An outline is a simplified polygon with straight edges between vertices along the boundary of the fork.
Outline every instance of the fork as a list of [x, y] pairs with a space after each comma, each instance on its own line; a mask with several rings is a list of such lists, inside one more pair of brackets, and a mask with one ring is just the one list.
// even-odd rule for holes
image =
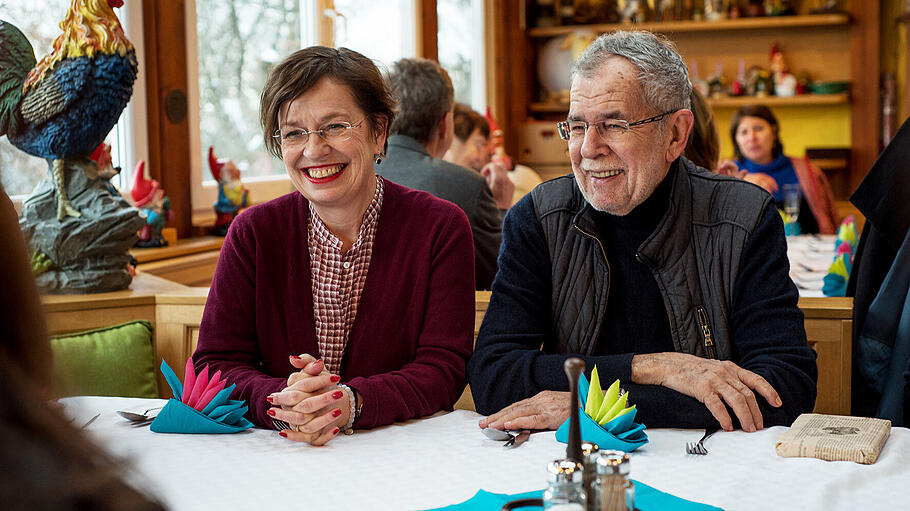
[[707, 449], [703, 446], [704, 441], [720, 429], [715, 427], [713, 428], [707, 428], [704, 434], [700, 440], [696, 443], [686, 442], [686, 453], [696, 455], [707, 455], [708, 453]]

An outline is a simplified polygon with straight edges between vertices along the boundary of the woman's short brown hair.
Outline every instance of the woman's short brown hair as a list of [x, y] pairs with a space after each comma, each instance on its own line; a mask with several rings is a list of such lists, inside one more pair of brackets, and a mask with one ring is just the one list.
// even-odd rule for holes
[[730, 134], [733, 145], [735, 158], [738, 160], [744, 160], [745, 158], [736, 140], [736, 133], [740, 123], [744, 117], [756, 117], [764, 120], [769, 123], [774, 133], [774, 141], [772, 149], [772, 157], [777, 158], [783, 151], [779, 135], [779, 125], [778, 121], [770, 108], [764, 105], [759, 104], [757, 105], [749, 105], [741, 107], [733, 116], [731, 120], [730, 130]]
[[372, 61], [358, 52], [345, 48], [335, 48], [312, 46], [294, 52], [271, 70], [261, 95], [260, 122], [263, 128], [265, 145], [269, 152], [278, 158], [282, 158], [280, 141], [272, 137], [278, 126], [278, 114], [285, 103], [293, 100], [310, 89], [324, 78], [330, 78], [348, 87], [355, 102], [366, 115], [372, 134], [378, 137], [381, 126], [385, 126], [386, 139], [395, 114], [396, 104], [379, 71]]
[[480, 131], [481, 134], [484, 138], [489, 139], [490, 133], [490, 127], [487, 119], [467, 105], [460, 103], [455, 103], [453, 118], [455, 136], [464, 143], [476, 129]]

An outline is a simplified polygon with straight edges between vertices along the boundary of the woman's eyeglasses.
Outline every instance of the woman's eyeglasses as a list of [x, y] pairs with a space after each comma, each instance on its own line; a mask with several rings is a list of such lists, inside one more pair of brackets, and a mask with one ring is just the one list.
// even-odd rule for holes
[[619, 119], [610, 119], [593, 123], [577, 120], [558, 122], [557, 127], [561, 139], [568, 141], [579, 141], [583, 140], [589, 127], [594, 127], [597, 134], [603, 142], [608, 143], [622, 142], [630, 132], [632, 128], [659, 121], [665, 117], [679, 110], [680, 109], [674, 109], [649, 118], [631, 123], [627, 121]]
[[292, 127], [285, 127], [283, 132], [281, 128], [275, 131], [272, 137], [278, 140], [283, 147], [293, 147], [305, 145], [309, 139], [310, 134], [317, 134], [325, 141], [329, 143], [345, 141], [351, 138], [353, 130], [363, 124], [364, 119], [355, 123], [343, 122], [333, 122], [324, 126], [319, 129], [309, 131], [304, 129]]

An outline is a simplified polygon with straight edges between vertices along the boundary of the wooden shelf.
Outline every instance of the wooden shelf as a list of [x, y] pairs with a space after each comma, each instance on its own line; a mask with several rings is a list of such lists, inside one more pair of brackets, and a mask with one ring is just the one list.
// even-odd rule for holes
[[847, 93], [840, 93], [836, 94], [808, 94], [789, 97], [785, 97], [769, 96], [761, 98], [751, 96], [735, 97], [730, 97], [708, 100], [709, 104], [715, 108], [737, 108], [748, 105], [755, 104], [764, 104], [770, 107], [828, 105], [845, 104], [849, 104], [849, 97]]
[[[829, 105], [846, 104], [850, 103], [848, 93], [839, 93], [837, 94], [808, 94], [790, 97], [769, 96], [760, 98], [752, 96], [734, 97], [728, 97], [717, 99], [709, 99], [709, 104], [714, 108], [738, 108], [746, 105], [757, 104], [762, 104], [772, 107]], [[536, 102], [529, 105], [529, 111], [533, 113], [563, 113], [568, 111], [568, 104]]]
[[602, 33], [618, 30], [629, 30], [633, 29], [664, 33], [699, 32], [785, 28], [847, 25], [851, 21], [847, 14], [812, 14], [806, 15], [748, 18], [742, 18], [714, 21], [681, 21], [653, 22], [634, 24], [606, 24], [568, 25], [548, 27], [537, 27], [528, 29], [528, 36], [535, 38], [544, 38], [568, 34], [577, 30], [587, 30], [597, 33]]
[[204, 237], [184, 238], [179, 240], [173, 245], [157, 248], [134, 248], [130, 250], [131, 255], [136, 258], [139, 263], [145, 263], [165, 259], [169, 259], [204, 252], [215, 251], [219, 251], [224, 242], [224, 238], [216, 236], [202, 236]]

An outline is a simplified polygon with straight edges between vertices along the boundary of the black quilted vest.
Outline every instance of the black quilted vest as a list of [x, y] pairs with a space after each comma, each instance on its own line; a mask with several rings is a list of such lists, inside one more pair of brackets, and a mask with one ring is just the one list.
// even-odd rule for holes
[[[650, 268], [662, 294], [675, 349], [679, 352], [710, 358], [729, 359], [731, 354], [728, 321], [732, 306], [733, 292], [745, 243], [757, 225], [771, 196], [758, 187], [739, 179], [716, 175], [680, 157], [670, 168], [671, 187], [669, 208], [656, 229], [638, 249], [636, 257]], [[592, 208], [585, 200], [577, 186], [573, 176], [565, 176], [542, 184], [531, 191], [536, 213], [547, 241], [552, 271], [552, 321], [555, 345], [543, 346], [546, 352], [591, 354], [599, 337], [606, 308], [610, 281], [610, 271], [607, 256], [610, 247], [597, 237]]]

